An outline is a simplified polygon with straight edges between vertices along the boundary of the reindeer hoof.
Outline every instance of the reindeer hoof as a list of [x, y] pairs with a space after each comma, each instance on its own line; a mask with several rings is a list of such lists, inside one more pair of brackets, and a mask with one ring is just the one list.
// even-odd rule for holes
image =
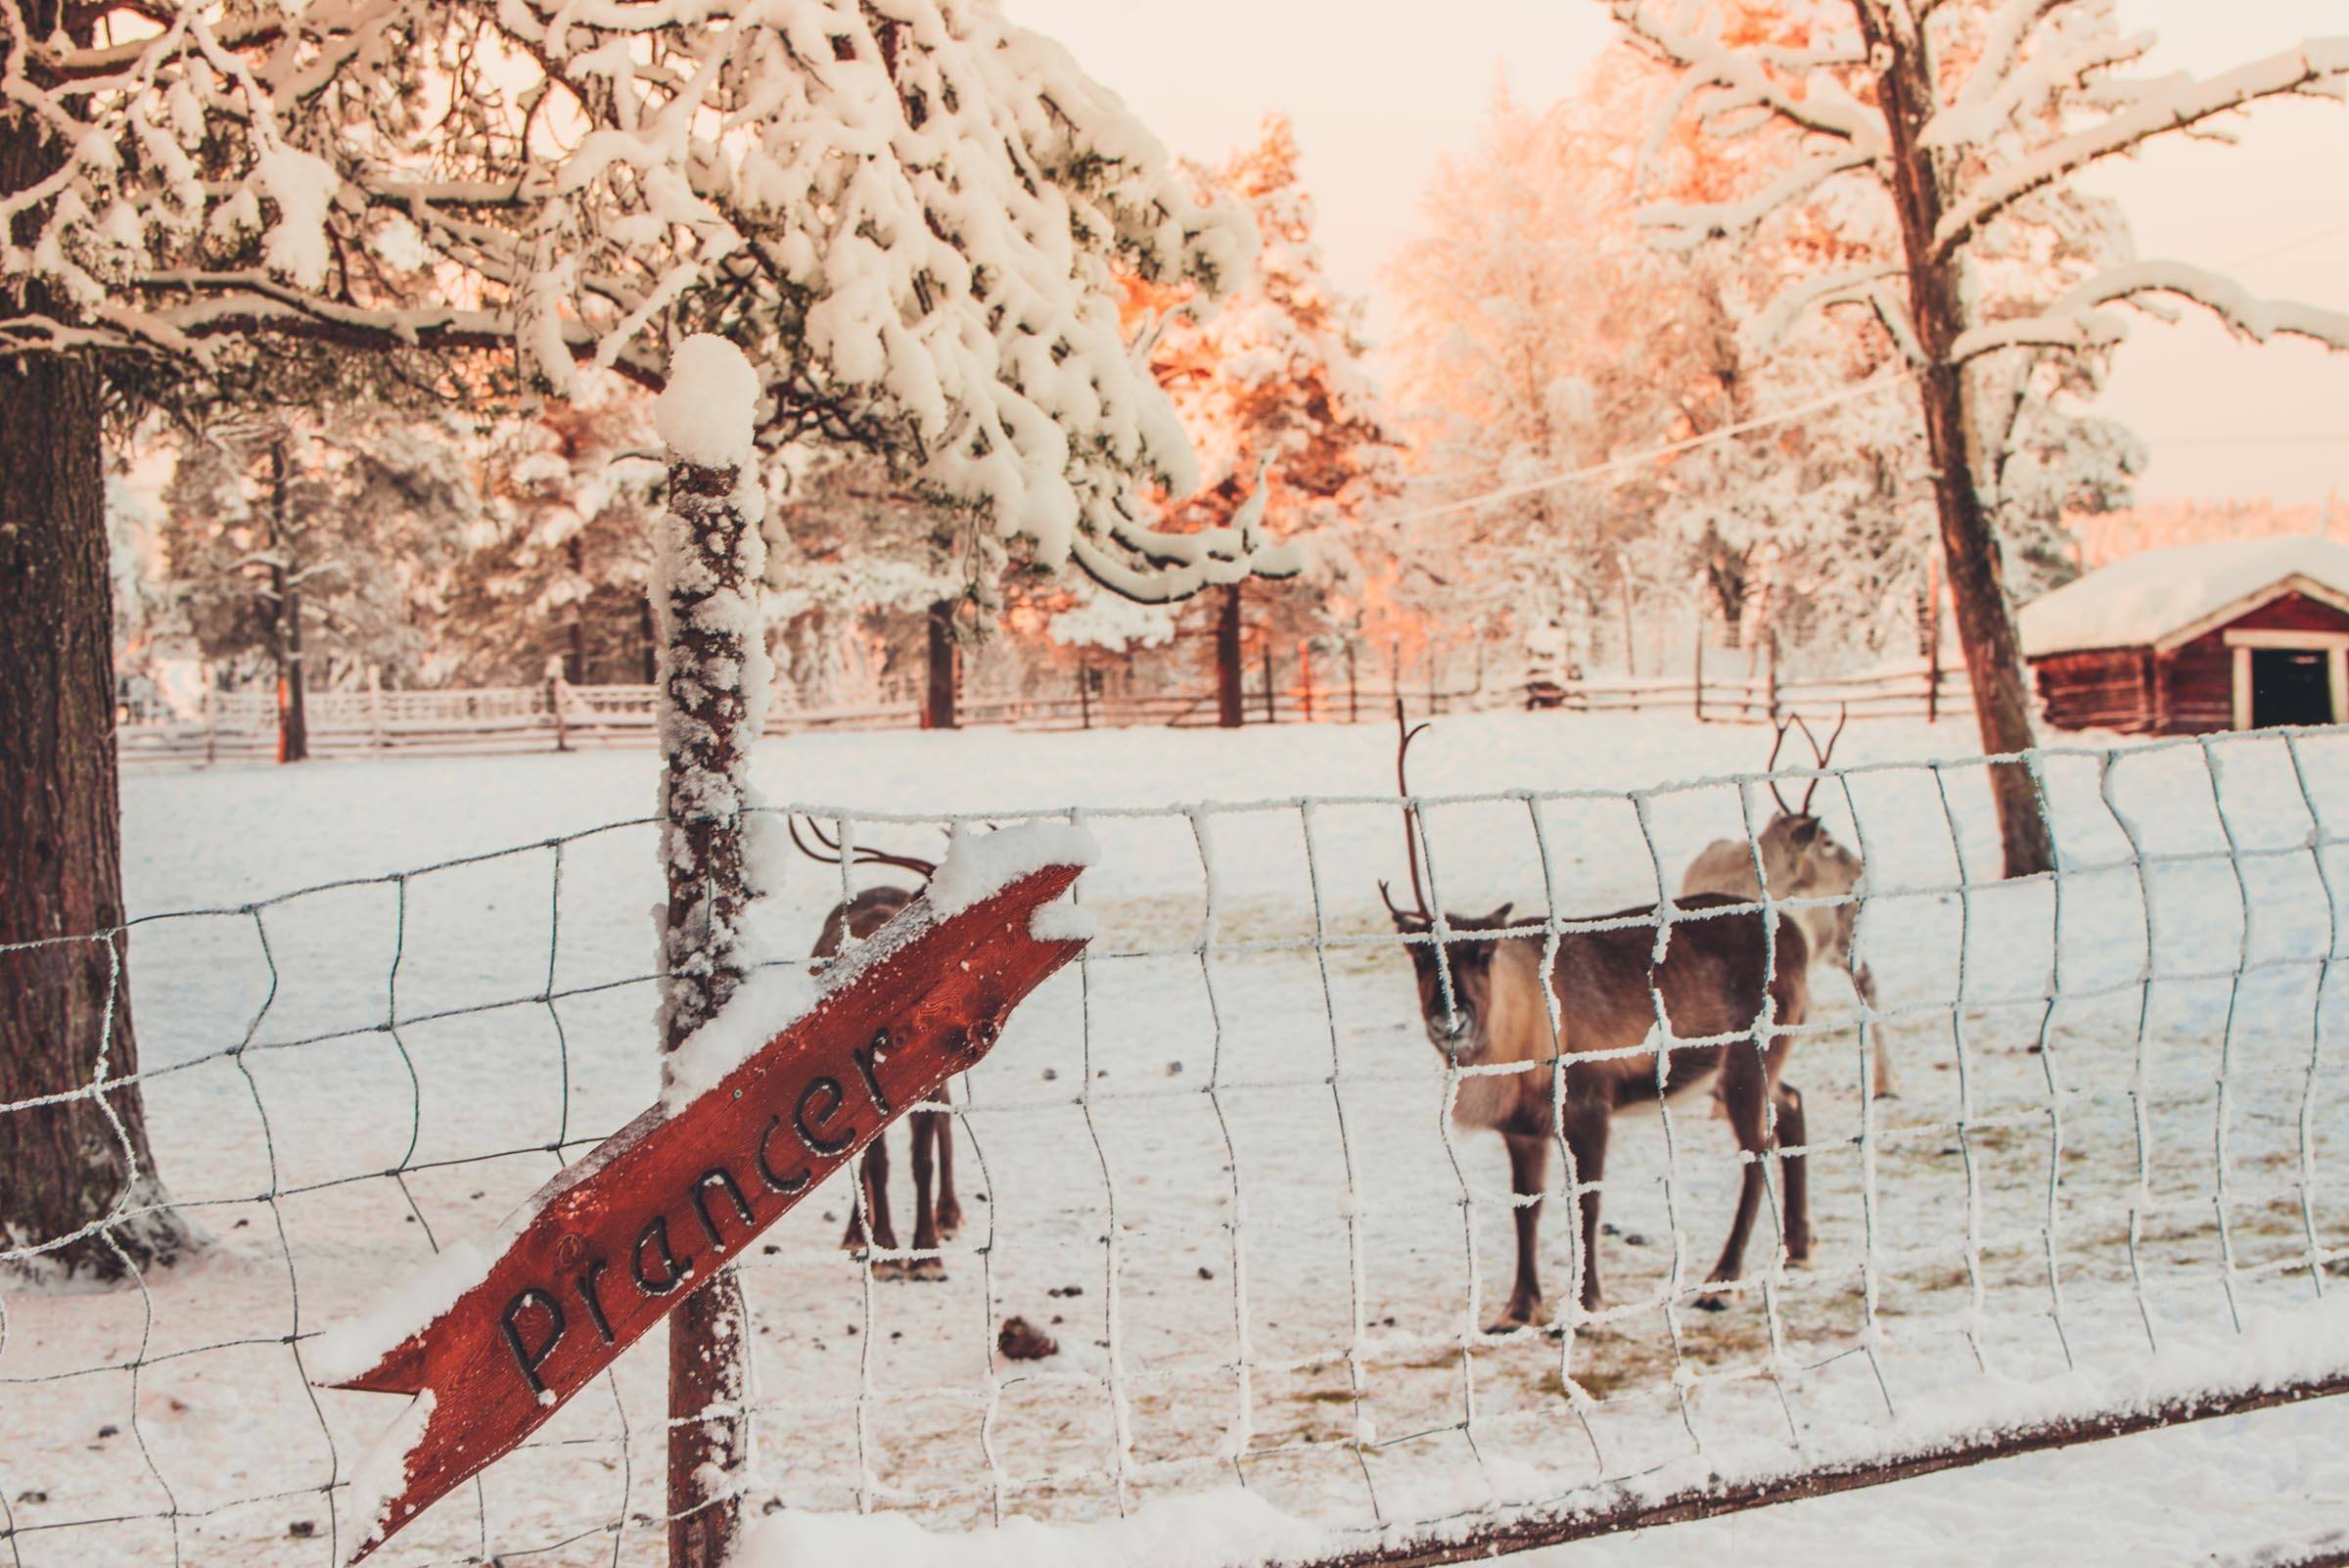
[[941, 1257], [927, 1256], [906, 1261], [903, 1267], [904, 1277], [918, 1281], [944, 1282], [947, 1277], [944, 1262]]
[[935, 1221], [941, 1237], [949, 1237], [958, 1233], [962, 1227], [963, 1216], [959, 1208], [940, 1210]]
[[1695, 1298], [1693, 1305], [1696, 1310], [1711, 1313], [1719, 1313], [1727, 1311], [1730, 1304], [1726, 1294], [1715, 1292], [1709, 1292]]

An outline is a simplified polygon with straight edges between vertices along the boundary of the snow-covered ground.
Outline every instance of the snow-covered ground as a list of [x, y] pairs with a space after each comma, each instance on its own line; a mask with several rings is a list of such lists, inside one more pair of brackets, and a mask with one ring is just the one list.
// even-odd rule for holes
[[[1774, 1269], [1769, 1221], [1749, 1258], [1758, 1282], [1721, 1314], [1691, 1309], [1732, 1206], [1734, 1146], [1701, 1104], [1621, 1118], [1606, 1176], [1608, 1318], [1565, 1340], [1478, 1337], [1508, 1286], [1507, 1167], [1494, 1138], [1447, 1131], [1445, 1066], [1429, 1048], [1374, 884], [1404, 873], [1398, 812], [1368, 797], [1392, 786], [1388, 728], [806, 736], [762, 746], [757, 775], [769, 800], [916, 816], [1083, 807], [1104, 855], [1083, 886], [1102, 932], [1084, 965], [1046, 984], [957, 1095], [966, 1225], [940, 1283], [873, 1277], [837, 1248], [846, 1189], [825, 1190], [773, 1230], [746, 1282], [757, 1320], [760, 1498], [793, 1510], [922, 1509], [934, 1529], [1006, 1515], [1075, 1521], [1219, 1485], [1339, 1527], [1406, 1519], [1713, 1464], [1787, 1463], [1868, 1431], [2076, 1364], [2125, 1385], [2147, 1349], [2216, 1345], [2315, 1293], [2317, 1260], [2349, 1242], [2338, 987], [2324, 990], [2349, 863], [2328, 841], [2349, 830], [2349, 736], [2267, 737], [2049, 759], [2066, 875], [2001, 887], [1980, 767], [1914, 765], [1965, 750], [1971, 726], [1880, 721], [1851, 728], [1819, 805], [1871, 867], [1864, 950], [1878, 978], [1902, 1095], [1864, 1105], [1856, 999], [1828, 978], [1790, 1073], [1810, 1103], [1817, 1268]], [[557, 1167], [653, 1100], [654, 759], [607, 755], [136, 773], [125, 782], [129, 894], [139, 926], [131, 972], [160, 1163], [219, 1245], [140, 1296], [0, 1295], [0, 1522], [21, 1564], [327, 1563], [328, 1500], [394, 1402], [304, 1387], [300, 1339], [374, 1300], [441, 1242], [484, 1230]], [[1771, 1561], [2255, 1560], [2341, 1527], [2349, 1414], [2326, 1403], [1577, 1548], [1577, 1562], [1675, 1564], [1729, 1545]], [[1583, 915], [1652, 900], [1707, 840], [1739, 831], [1738, 791], [1726, 784], [1611, 794], [1759, 766], [1768, 733], [1658, 717], [1448, 716], [1413, 752], [1415, 788], [1468, 799], [1428, 811], [1436, 885], [1450, 910], [1544, 906]], [[657, 1561], [662, 1354], [644, 1346], [541, 1434], [386, 1548], [386, 1563]], [[810, 942], [840, 874], [802, 863], [780, 893]], [[1049, 1329], [1063, 1349], [1044, 1362], [1000, 1362], [994, 1333], [1014, 1314]], [[1543, 1229], [1545, 1282], [1566, 1292], [1566, 1217], [1553, 1202]], [[936, 855], [936, 827], [864, 825], [898, 850]]]

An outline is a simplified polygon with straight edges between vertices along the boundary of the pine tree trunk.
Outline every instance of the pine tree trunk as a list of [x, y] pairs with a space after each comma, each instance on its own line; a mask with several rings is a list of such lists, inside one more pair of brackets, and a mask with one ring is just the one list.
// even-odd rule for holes
[[[584, 592], [574, 604], [567, 633], [566, 671], [565, 678], [572, 684], [585, 684], [587, 680], [586, 596]], [[575, 584], [579, 583], [585, 576], [583, 542], [576, 532], [566, 543], [566, 557]]]
[[[1964, 323], [1957, 257], [1938, 254], [1933, 240], [1942, 215], [1943, 194], [1931, 150], [1921, 145], [1921, 129], [1935, 113], [1936, 93], [1928, 60], [1911, 27], [1888, 13], [1881, 0], [1863, 0], [1856, 8], [1871, 56], [1886, 62], [1879, 80], [1890, 141], [1892, 183], [1909, 271], [1911, 314], [1927, 366], [1917, 381], [1934, 473], [1934, 490], [1950, 588], [1985, 754], [1992, 756], [2026, 751], [2035, 741], [2018, 635], [2004, 582], [2002, 550], [1977, 479], [1963, 370], [1948, 359]], [[2026, 876], [2054, 869], [2053, 836], [2029, 768], [2011, 762], [1991, 767], [1990, 778], [2006, 877]]]
[[301, 611], [299, 582], [289, 568], [289, 462], [282, 438], [270, 446], [271, 485], [272, 551], [276, 561], [271, 570], [272, 607], [278, 629], [275, 640], [279, 666], [277, 700], [279, 726], [278, 762], [287, 763], [307, 761], [306, 696], [301, 635]]
[[957, 693], [956, 645], [953, 626], [954, 602], [942, 599], [930, 605], [927, 612], [926, 688], [922, 723], [924, 729], [952, 729], [957, 727]]
[[[7, 410], [0, 418], [0, 945], [52, 940], [56, 945], [0, 952], [0, 1104], [75, 1091], [100, 1081], [128, 1084], [106, 1094], [0, 1114], [0, 1251], [47, 1244], [122, 1212], [124, 1220], [46, 1253], [33, 1268], [111, 1281], [178, 1260], [201, 1234], [168, 1208], [146, 1131], [127, 980], [115, 728], [112, 603], [101, 463], [101, 376], [90, 362], [35, 354], [0, 369]], [[0, 116], [0, 192], [22, 191], [57, 164], [28, 115]], [[50, 305], [36, 291], [29, 299], [0, 294], [0, 307]], [[37, 6], [26, 9], [35, 37], [48, 30]]]
[[1237, 583], [1225, 585], [1219, 611], [1215, 642], [1219, 726], [1226, 728], [1240, 728], [1244, 722], [1241, 648], [1242, 618], [1241, 589]]

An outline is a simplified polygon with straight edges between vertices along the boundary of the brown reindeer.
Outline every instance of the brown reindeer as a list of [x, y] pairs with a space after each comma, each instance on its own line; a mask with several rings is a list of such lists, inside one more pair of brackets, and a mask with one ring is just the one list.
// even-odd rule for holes
[[[1761, 899], [1766, 886], [1773, 899], [1841, 900], [1809, 904], [1788, 911], [1803, 928], [1813, 963], [1843, 971], [1866, 1010], [1876, 1008], [1875, 985], [1867, 964], [1855, 961], [1855, 938], [1865, 886], [1863, 857], [1834, 839], [1811, 807], [1820, 780], [1813, 778], [1797, 806], [1789, 804], [1773, 779], [1770, 787], [1778, 808], [1750, 845], [1744, 838], [1716, 840], [1697, 854], [1682, 878], [1681, 895], [1720, 894], [1748, 903]], [[1765, 772], [1774, 770], [1789, 730], [1800, 728], [1819, 769], [1825, 769], [1848, 720], [1848, 707], [1823, 747], [1799, 714], [1779, 722]], [[1896, 1093], [1883, 1031], [1878, 1027], [1872, 1035], [1873, 1093], [1881, 1097]]]
[[[937, 1252], [942, 1238], [959, 1230], [963, 1216], [954, 1190], [951, 1117], [944, 1112], [915, 1110], [907, 1116], [915, 1205], [912, 1260], [877, 1263], [875, 1272], [899, 1272], [914, 1278], [944, 1279], [944, 1262]], [[810, 956], [823, 961], [837, 956], [850, 942], [870, 938], [915, 899], [921, 891], [892, 886], [877, 886], [861, 891], [829, 910]], [[869, 1210], [873, 1244], [882, 1252], [894, 1252], [898, 1245], [888, 1198], [889, 1156], [886, 1136], [870, 1143], [860, 1162], [861, 1206], [852, 1199], [843, 1246], [853, 1253], [866, 1249], [865, 1215]], [[937, 869], [933, 861], [856, 846], [853, 863], [895, 866], [914, 873], [926, 885]], [[822, 849], [811, 847], [801, 835], [797, 818], [790, 820], [792, 840], [804, 853], [825, 864], [840, 865], [843, 849], [810, 819], [806, 827]]]
[[[1545, 1321], [1538, 1268], [1538, 1230], [1550, 1142], [1562, 1136], [1580, 1197], [1577, 1247], [1581, 1305], [1595, 1311], [1602, 1297], [1596, 1253], [1602, 1176], [1611, 1117], [1619, 1110], [1663, 1096], [1674, 1101], [1713, 1084], [1747, 1161], [1730, 1232], [1709, 1280], [1735, 1280], [1764, 1189], [1763, 1152], [1779, 1144], [1803, 1145], [1806, 1135], [1801, 1095], [1781, 1080], [1791, 1030], [1807, 1015], [1809, 955], [1800, 925], [1781, 915], [1773, 933], [1752, 905], [1712, 894], [1677, 899], [1668, 912], [1641, 906], [1588, 921], [1632, 923], [1559, 933], [1546, 977], [1563, 1038], [1554, 1033], [1543, 990], [1545, 921], [1509, 919], [1510, 904], [1477, 917], [1439, 917], [1428, 904], [1418, 866], [1420, 829], [1405, 776], [1408, 745], [1422, 727], [1403, 730], [1397, 766], [1415, 906], [1399, 907], [1382, 882], [1379, 890], [1398, 930], [1408, 940], [1425, 1028], [1438, 1053], [1461, 1070], [1452, 1112], [1455, 1125], [1500, 1132], [1509, 1153], [1517, 1240], [1514, 1287], [1495, 1333]], [[1783, 1239], [1790, 1261], [1806, 1262], [1810, 1246], [1805, 1161], [1785, 1156]], [[1658, 915], [1670, 923], [1662, 956], [1656, 957]], [[1660, 1011], [1666, 1028], [1661, 1062], [1654, 1038]], [[1697, 1305], [1716, 1310], [1727, 1303], [1710, 1292]]]

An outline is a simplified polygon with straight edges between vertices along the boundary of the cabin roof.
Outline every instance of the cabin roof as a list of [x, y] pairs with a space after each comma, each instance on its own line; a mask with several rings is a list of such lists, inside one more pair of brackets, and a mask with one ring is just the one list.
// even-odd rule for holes
[[2195, 544], [2141, 553], [2091, 573], [2022, 608], [2017, 619], [2024, 654], [2033, 658], [2070, 652], [2150, 646], [2166, 650], [2200, 636], [2290, 592], [2298, 592], [2349, 614], [2349, 544], [2314, 536], [2289, 535]]

